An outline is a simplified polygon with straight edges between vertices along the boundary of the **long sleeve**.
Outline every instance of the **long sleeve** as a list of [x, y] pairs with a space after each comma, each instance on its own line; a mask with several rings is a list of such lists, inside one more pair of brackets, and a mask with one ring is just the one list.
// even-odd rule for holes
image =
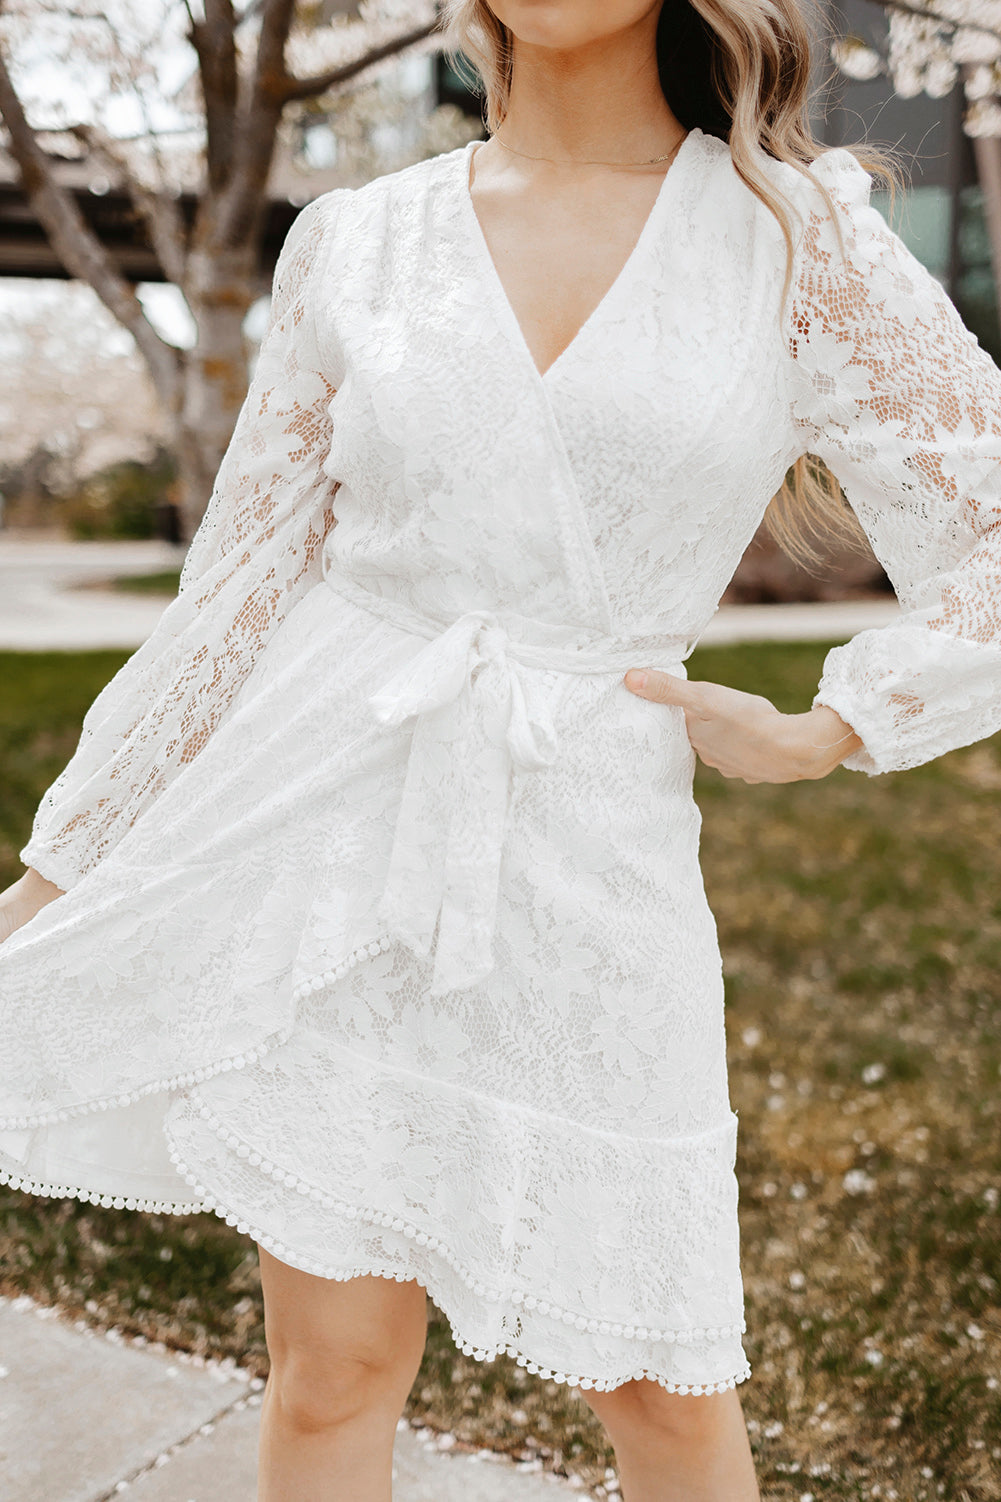
[[329, 404], [334, 394], [316, 338], [314, 285], [342, 189], [320, 197], [300, 213], [287, 236], [275, 272], [270, 320], [247, 396], [216, 478], [209, 504], [185, 557], [179, 590], [150, 635], [90, 704], [74, 756], [41, 799], [21, 860], [67, 891], [98, 862], [206, 744], [265, 645], [296, 602], [321, 576], [321, 550], [334, 519], [330, 505], [335, 488], [321, 468], [330, 444]]
[[1001, 729], [1001, 372], [962, 322], [947, 294], [869, 202], [871, 178], [846, 149], [832, 149], [814, 160], [813, 169], [834, 196], [846, 247], [842, 258], [833, 222], [814, 188], [798, 249], [788, 328], [791, 415], [800, 451], [818, 455], [837, 477], [893, 586], [904, 613], [883, 628], [864, 630], [828, 653], [814, 702], [832, 707], [860, 736], [864, 745], [842, 764], [870, 775], [911, 767]]

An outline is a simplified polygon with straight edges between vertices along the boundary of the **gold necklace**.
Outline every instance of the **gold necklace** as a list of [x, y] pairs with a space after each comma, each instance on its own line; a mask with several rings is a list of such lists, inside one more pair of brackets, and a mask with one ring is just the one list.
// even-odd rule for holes
[[581, 161], [577, 160], [563, 161], [529, 154], [520, 151], [501, 139], [499, 135], [495, 133], [491, 138], [497, 142], [508, 151], [531, 160], [544, 161], [557, 165], [586, 165], [627, 166], [652, 165], [667, 161], [674, 156], [689, 133], [685, 131], [670, 153], [640, 162], [627, 163], [621, 162]]

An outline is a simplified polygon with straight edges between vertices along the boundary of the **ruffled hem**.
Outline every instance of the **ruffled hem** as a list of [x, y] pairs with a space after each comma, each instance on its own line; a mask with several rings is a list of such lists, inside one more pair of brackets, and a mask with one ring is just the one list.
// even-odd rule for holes
[[[204, 1082], [218, 1074], [240, 1068], [257, 1061], [289, 1041], [295, 1031], [294, 1026], [277, 1032], [244, 1051], [182, 1073], [160, 1078], [116, 1095], [106, 1096], [47, 1111], [0, 1117], [0, 1131], [24, 1130], [67, 1121], [76, 1116], [127, 1107], [150, 1095], [174, 1093]], [[388, 935], [359, 945], [335, 966], [298, 984], [291, 995], [294, 1003], [340, 979], [360, 962], [390, 948], [393, 942]]]
[[[672, 1393], [702, 1396], [731, 1389], [751, 1376], [750, 1367], [746, 1362], [735, 1372], [710, 1384], [682, 1384], [644, 1367], [610, 1378], [555, 1371], [534, 1361], [515, 1344], [507, 1342], [481, 1347], [470, 1342], [446, 1309], [442, 1308], [433, 1278], [426, 1278], [424, 1286], [447, 1320], [453, 1341], [459, 1350], [485, 1364], [506, 1353], [532, 1374], [569, 1386], [608, 1392], [631, 1380], [650, 1379]], [[178, 1174], [203, 1198], [204, 1206], [288, 1265], [315, 1276], [341, 1282], [371, 1274], [401, 1282], [417, 1278], [369, 1261], [349, 1269], [336, 1269], [302, 1255], [266, 1230], [241, 1219], [213, 1198], [170, 1143], [169, 1156]], [[742, 1333], [744, 1325], [686, 1332], [669, 1332], [589, 1320], [529, 1295], [514, 1292], [507, 1296], [511, 1304], [531, 1307], [584, 1329], [639, 1339], [658, 1338], [683, 1344], [696, 1338], [723, 1339]], [[431, 1237], [391, 1213], [360, 1210], [305, 1187], [306, 1192], [337, 1213], [389, 1226], [437, 1252], [475, 1293], [492, 1301], [501, 1300], [501, 1293], [482, 1284], [457, 1265], [456, 1259], [438, 1238]], [[275, 1176], [300, 1188], [293, 1176], [274, 1169]], [[262, 1160], [258, 1166], [266, 1173], [273, 1167]]]
[[[425, 1232], [404, 1218], [394, 1214], [359, 1208], [326, 1193], [270, 1161], [257, 1151], [250, 1149], [205, 1105], [198, 1108], [198, 1114], [220, 1140], [262, 1173], [339, 1215], [387, 1226], [437, 1253], [476, 1296], [521, 1305], [584, 1331], [629, 1339], [660, 1340], [681, 1345], [728, 1339], [741, 1335], [746, 1329], [745, 1322], [713, 1327], [698, 1327], [687, 1330], [672, 1330], [598, 1320], [515, 1289], [503, 1290], [489, 1287], [464, 1268], [441, 1239]], [[197, 1180], [168, 1140], [168, 1153], [180, 1176], [188, 1181], [200, 1196], [209, 1192]], [[312, 1259], [301, 1258], [310, 1265], [301, 1269], [326, 1277], [337, 1276]], [[234, 1220], [238, 1230], [250, 1231], [249, 1223]]]
[[301, 982], [293, 989], [291, 999], [294, 1003], [340, 980], [363, 959], [376, 956], [381, 952], [388, 950], [394, 942], [387, 934], [369, 943], [358, 946], [335, 966], [316, 974]]
[[[458, 1349], [484, 1363], [505, 1353], [533, 1374], [583, 1389], [609, 1392], [629, 1381], [646, 1379], [677, 1395], [706, 1395], [734, 1388], [752, 1374], [737, 1342], [746, 1327], [743, 1322], [667, 1330], [594, 1318], [580, 1309], [565, 1309], [522, 1288], [489, 1286], [455, 1255], [450, 1243], [397, 1214], [347, 1202], [267, 1159], [197, 1098], [196, 1094], [186, 1099], [187, 1110], [215, 1137], [262, 1176], [345, 1222], [361, 1221], [399, 1233], [407, 1247], [427, 1247], [430, 1254], [416, 1272], [406, 1252], [397, 1268], [379, 1245], [348, 1245], [340, 1265], [291, 1245], [255, 1221], [266, 1218], [252, 1201], [242, 1203], [229, 1184], [208, 1189], [201, 1181], [208, 1167], [191, 1167], [201, 1159], [175, 1147], [168, 1124], [164, 1144], [176, 1178], [193, 1188], [194, 1197], [153, 1198], [91, 1189], [34, 1176], [46, 1171], [40, 1164], [0, 1167], [0, 1182], [24, 1192], [51, 1198], [70, 1198], [108, 1208], [177, 1215], [211, 1212], [289, 1265], [316, 1276], [342, 1281], [365, 1275], [419, 1281], [442, 1310]], [[281, 1048], [296, 1030], [292, 1024], [236, 1054], [114, 1095], [2, 1121], [2, 1130], [23, 1130], [129, 1106], [151, 1095], [166, 1094], [183, 1101], [185, 1091], [231, 1071], [239, 1071]], [[388, 936], [362, 942], [334, 966], [299, 983], [292, 993], [300, 1000], [343, 978], [356, 965], [392, 946]], [[539, 1321], [583, 1333], [583, 1347], [565, 1371], [533, 1359], [531, 1352], [572, 1356], [573, 1350], [556, 1334], [553, 1350], [547, 1351]], [[593, 1367], [587, 1360], [590, 1333], [598, 1348], [615, 1339], [626, 1343], [625, 1350], [601, 1351]], [[536, 1325], [532, 1346], [518, 1341], [526, 1311]], [[677, 1351], [677, 1364], [664, 1352], [660, 1362], [652, 1342], [661, 1342]], [[492, 1306], [493, 1316], [481, 1326], [475, 1301]], [[630, 1360], [632, 1342], [647, 1344]], [[308, 1249], [323, 1256], [323, 1246]]]
[[203, 1212], [208, 1207], [201, 1202], [182, 1203], [130, 1196], [117, 1196], [76, 1187], [38, 1180], [33, 1177], [0, 1167], [0, 1183], [16, 1190], [43, 1197], [63, 1199], [74, 1198], [82, 1202], [108, 1208], [136, 1210], [148, 1213], [186, 1215]]
[[[367, 1275], [389, 1278], [397, 1282], [410, 1281], [412, 1276], [369, 1262], [349, 1269], [336, 1269], [301, 1255], [269, 1232], [239, 1218], [232, 1210], [209, 1196], [193, 1171], [169, 1143], [168, 1153], [177, 1172], [200, 1195], [197, 1201], [182, 1203], [113, 1195], [36, 1180], [0, 1167], [0, 1183], [17, 1190], [49, 1198], [73, 1198], [102, 1207], [174, 1215], [212, 1213], [259, 1244], [284, 1263], [312, 1275], [340, 1282]], [[480, 1348], [469, 1341], [448, 1312], [437, 1302], [441, 1295], [428, 1277], [425, 1287], [446, 1319], [456, 1348], [480, 1362], [488, 1363], [504, 1353], [533, 1375], [584, 1390], [611, 1391], [631, 1380], [650, 1379], [671, 1394], [704, 1396], [732, 1389], [750, 1378], [751, 1366], [745, 1361], [736, 1371], [711, 1383], [684, 1385], [644, 1366], [612, 1378], [556, 1371], [534, 1361], [515, 1344], [508, 1342]], [[684, 1345], [697, 1339], [715, 1340], [734, 1337], [744, 1332], [746, 1324], [675, 1332], [588, 1319], [528, 1294], [514, 1291], [506, 1296], [511, 1304], [541, 1311], [583, 1329], [641, 1340], [655, 1338]], [[502, 1299], [501, 1292], [487, 1288], [465, 1271], [443, 1243], [390, 1214], [357, 1209], [323, 1195], [324, 1206], [350, 1218], [385, 1224], [437, 1252], [476, 1294], [494, 1301]], [[262, 1160], [259, 1166], [267, 1174], [273, 1167]]]

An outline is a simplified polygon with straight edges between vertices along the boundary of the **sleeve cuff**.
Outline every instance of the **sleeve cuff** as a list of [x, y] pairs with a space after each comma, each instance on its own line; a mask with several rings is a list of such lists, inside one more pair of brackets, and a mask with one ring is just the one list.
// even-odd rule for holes
[[58, 886], [64, 892], [68, 891], [82, 879], [84, 873], [79, 871], [68, 861], [42, 844], [34, 841], [30, 841], [19, 853], [19, 857], [24, 865], [37, 871], [42, 877]]
[[863, 745], [843, 759], [840, 765], [850, 770], [862, 771], [871, 776], [879, 775], [891, 768], [880, 765], [870, 752], [866, 743], [866, 731], [857, 701], [853, 701], [851, 695], [821, 687], [815, 696], [811, 707], [822, 705], [831, 709], [862, 739]]

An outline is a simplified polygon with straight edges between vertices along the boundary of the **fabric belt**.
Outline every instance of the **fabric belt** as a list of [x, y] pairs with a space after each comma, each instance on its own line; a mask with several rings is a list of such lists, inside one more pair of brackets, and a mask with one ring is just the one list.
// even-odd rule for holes
[[429, 639], [424, 647], [366, 700], [379, 722], [391, 727], [415, 720], [386, 883], [377, 912], [389, 934], [422, 958], [428, 957], [438, 927], [430, 994], [436, 996], [482, 981], [494, 969], [493, 938], [512, 773], [534, 772], [554, 764], [559, 746], [548, 703], [535, 670], [592, 674], [623, 674], [630, 667], [654, 666], [684, 677], [687, 645], [680, 637], [614, 637], [589, 634], [581, 647], [562, 644], [525, 638], [534, 627], [541, 636], [559, 634], [562, 628], [485, 609], [470, 610], [447, 625], [371, 591], [329, 565], [324, 580], [336, 593], [403, 630]]

